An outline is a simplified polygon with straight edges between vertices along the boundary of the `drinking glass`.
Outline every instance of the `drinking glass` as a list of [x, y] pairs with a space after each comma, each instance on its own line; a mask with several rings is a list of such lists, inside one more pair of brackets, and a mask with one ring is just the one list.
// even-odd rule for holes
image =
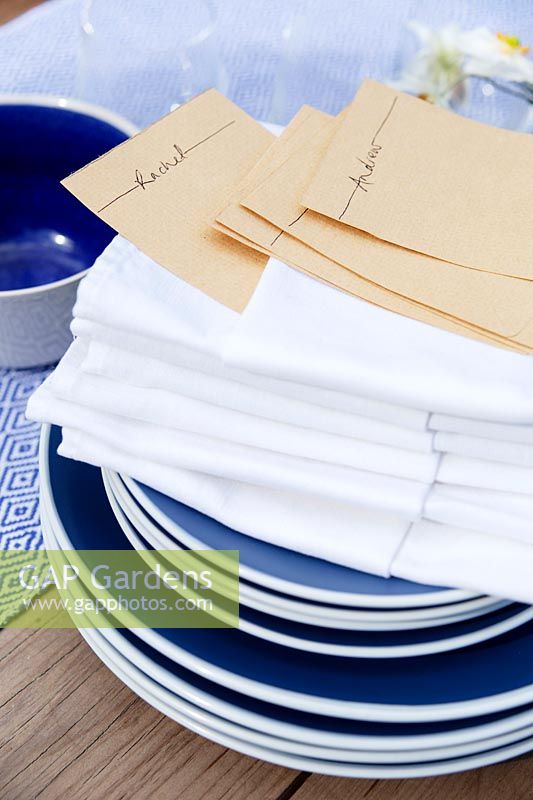
[[321, 2], [306, 0], [291, 0], [280, 12], [282, 30], [279, 64], [277, 71], [272, 103], [268, 119], [274, 123], [286, 124], [304, 103], [335, 115], [353, 98], [362, 79], [370, 76], [382, 81], [392, 74], [398, 57], [398, 48], [394, 38], [385, 48], [380, 32], [372, 31], [364, 11], [352, 0], [325, 0]]
[[168, 112], [173, 106], [183, 103], [200, 92], [212, 87], [226, 91], [226, 76], [218, 51], [216, 39], [216, 7], [213, 0], [194, 0], [193, 4], [178, 0], [82, 0], [80, 25], [81, 33], [78, 73], [78, 94], [80, 98], [109, 108], [131, 119], [138, 124], [145, 125]]

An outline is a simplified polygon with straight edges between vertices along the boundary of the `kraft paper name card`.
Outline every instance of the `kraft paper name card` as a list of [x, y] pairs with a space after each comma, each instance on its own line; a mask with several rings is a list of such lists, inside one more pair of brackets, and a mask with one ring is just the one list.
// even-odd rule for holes
[[228, 201], [236, 187], [268, 148], [275, 137], [216, 90], [210, 90], [200, 95], [64, 180], [63, 185], [92, 211], [160, 265], [230, 308], [240, 311], [246, 306], [267, 262], [266, 256], [226, 237], [211, 227], [217, 212]]
[[326, 128], [307, 137], [271, 175], [242, 201], [244, 206], [328, 258], [366, 280], [415, 303], [464, 327], [470, 328], [489, 339], [521, 351], [533, 347], [533, 282], [463, 268], [389, 243], [302, 206], [299, 200], [332, 140], [336, 124], [333, 120], [331, 132]]
[[[307, 145], [310, 140], [327, 143], [336, 124], [328, 114], [304, 106], [238, 187], [231, 202], [218, 214], [215, 227], [225, 234], [266, 254], [270, 254], [305, 273], [360, 299], [399, 314], [413, 318], [421, 322], [438, 326], [451, 332], [498, 344], [497, 338], [479, 332], [409, 299], [401, 296], [365, 279], [313, 249], [284, 230], [238, 203], [255, 188], [259, 187], [295, 153]], [[305, 169], [312, 169], [313, 164], [308, 162]]]
[[466, 267], [533, 280], [533, 136], [484, 125], [369, 80], [363, 84], [300, 199], [302, 204], [335, 220], [367, 232], [386, 241]]

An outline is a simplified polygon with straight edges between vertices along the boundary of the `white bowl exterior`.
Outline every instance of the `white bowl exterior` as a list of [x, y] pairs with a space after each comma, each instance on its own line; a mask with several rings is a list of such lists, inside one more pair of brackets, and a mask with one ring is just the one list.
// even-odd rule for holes
[[51, 364], [59, 360], [66, 350], [72, 340], [70, 325], [79, 282], [87, 271], [83, 271], [72, 280], [59, 285], [38, 287], [30, 293], [0, 292], [0, 367], [25, 368]]

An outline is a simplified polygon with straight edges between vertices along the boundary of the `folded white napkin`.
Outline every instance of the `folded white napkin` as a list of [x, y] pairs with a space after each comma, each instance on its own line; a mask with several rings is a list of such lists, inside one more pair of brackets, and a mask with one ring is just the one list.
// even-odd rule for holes
[[[422, 482], [429, 486], [437, 476], [440, 482], [529, 494], [533, 492], [533, 469], [484, 460], [492, 454], [488, 449], [484, 454], [485, 459], [467, 458], [444, 455], [439, 466], [437, 454], [419, 453], [318, 430], [235, 409], [230, 405], [239, 405], [238, 397], [251, 402], [247, 406], [251, 411], [259, 391], [244, 386], [237, 394], [228, 386], [230, 406], [222, 405], [224, 384], [216, 379], [212, 383], [206, 374], [171, 366], [159, 361], [139, 358], [129, 362], [129, 356], [123, 353], [124, 363], [120, 366], [120, 351], [114, 351], [108, 371], [112, 376], [115, 366], [119, 374], [111, 379], [99, 374], [101, 346], [96, 349], [97, 362], [87, 356], [91, 346], [82, 339], [77, 339], [45, 386], [62, 400], [123, 417], [213, 438], [235, 445], [229, 455], [240, 467], [232, 463], [231, 468], [246, 469], [250, 459], [259, 457], [257, 453], [249, 448], [259, 448], [273, 454], [293, 456], [345, 467]], [[268, 414], [268, 396], [256, 400], [258, 407]], [[143, 378], [135, 378], [137, 368]], [[90, 374], [95, 367], [98, 374]], [[283, 402], [279, 411], [285, 411]]]
[[456, 455], [465, 457], [499, 462], [529, 468], [533, 467], [533, 445], [485, 438], [457, 433], [435, 432], [434, 447], [439, 452], [446, 452]]
[[533, 496], [519, 495], [501, 491], [494, 491], [436, 483], [432, 486], [425, 503], [423, 515], [426, 519], [483, 533], [497, 534], [526, 542], [533, 546]]
[[[530, 430], [529, 426], [489, 423], [432, 414], [432, 429], [428, 431], [416, 430], [416, 418], [407, 420], [414, 427], [404, 427], [381, 421], [390, 417], [388, 406], [360, 409], [371, 413], [371, 417], [342, 410], [354, 396], [334, 392], [333, 407], [327, 407], [329, 398], [317, 396], [317, 388], [281, 381], [262, 382], [262, 377], [225, 367], [218, 359], [167, 341], [146, 338], [83, 319], [75, 318], [72, 327], [76, 335], [91, 343], [83, 366], [84, 371], [103, 375], [136, 385], [166, 388], [231, 408], [277, 420], [364, 440], [391, 444], [423, 452], [432, 450], [505, 463], [529, 466], [529, 448], [519, 443], [520, 436]], [[479, 433], [494, 433], [495, 439], [465, 434], [447, 435], [436, 428], [437, 424], [478, 431], [475, 426], [481, 426]], [[313, 395], [313, 403], [299, 398]]]
[[533, 546], [519, 540], [498, 535], [492, 535], [422, 520], [411, 527], [390, 567], [391, 573], [414, 581], [446, 586], [458, 586], [531, 604], [533, 600]]
[[444, 483], [529, 495], [533, 495], [533, 469], [494, 461], [462, 457], [450, 454], [443, 454], [437, 472], [437, 481]]
[[[444, 497], [455, 502], [460, 502], [490, 510], [506, 513], [516, 518], [527, 520], [531, 525], [533, 534], [533, 496], [509, 492], [489, 490], [456, 485], [435, 483], [431, 491], [431, 497]], [[467, 525], [463, 522], [458, 524], [463, 528]]]
[[60, 454], [123, 472], [209, 515], [234, 529], [268, 542], [350, 567], [385, 576], [391, 575], [446, 586], [459, 586], [479, 592], [533, 603], [533, 544], [518, 537], [508, 538], [494, 533], [490, 534], [424, 521], [411, 524], [398, 516], [361, 510], [349, 505], [291, 492], [270, 489], [152, 463], [143, 458], [134, 458], [116, 447], [78, 430], [64, 428]]
[[448, 414], [494, 421], [533, 423], [533, 359], [456, 335], [383, 310], [321, 283], [271, 259], [259, 284], [239, 323], [226, 339], [223, 353], [225, 360], [235, 366], [279, 378], [332, 388], [342, 392], [363, 394], [392, 403]]
[[[171, 361], [139, 354], [138, 337], [126, 337], [127, 350], [105, 341], [125, 338], [107, 328], [89, 323], [80, 324], [79, 319], [74, 327], [81, 333], [80, 340], [89, 342], [82, 367], [85, 372], [103, 376], [128, 385], [163, 389], [230, 409], [305, 428], [422, 452], [433, 451], [533, 468], [533, 445], [524, 444], [457, 433], [418, 431], [363, 416], [328, 408], [243, 383], [227, 376], [232, 373], [214, 357], [208, 360], [196, 351], [180, 349], [181, 364], [176, 363], [178, 356], [175, 350], [157, 354], [172, 357]], [[150, 346], [144, 341], [141, 346], [141, 353], [150, 351]], [[501, 426], [522, 429], [527, 426]], [[97, 339], [86, 338], [97, 335]]]
[[47, 382], [46, 389], [64, 401], [86, 406], [92, 409], [126, 418], [156, 425], [160, 428], [168, 428], [217, 439], [220, 447], [228, 445], [228, 458], [231, 452], [236, 462], [246, 467], [252, 459], [259, 461], [260, 454], [255, 453], [254, 448], [263, 449], [274, 467], [277, 453], [281, 456], [280, 471], [286, 455], [346, 467], [428, 483], [434, 479], [438, 462], [438, 454], [416, 452], [306, 428], [227, 408], [207, 400], [191, 398], [176, 391], [154, 387], [140, 387], [81, 371], [88, 346], [84, 341], [77, 339]]

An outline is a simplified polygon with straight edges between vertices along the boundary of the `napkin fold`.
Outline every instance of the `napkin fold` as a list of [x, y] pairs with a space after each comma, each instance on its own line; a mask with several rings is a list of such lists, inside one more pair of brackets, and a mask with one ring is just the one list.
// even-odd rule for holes
[[532, 503], [533, 497], [501, 491], [495, 491], [452, 485], [435, 483], [427, 495], [423, 513], [425, 519], [482, 533], [495, 534], [523, 541], [533, 546]]
[[429, 428], [436, 432], [453, 433], [493, 440], [523, 444], [533, 445], [533, 425], [519, 424], [508, 424], [434, 413], [430, 415]]
[[520, 467], [533, 468], [533, 445], [524, 443], [512, 442], [457, 433], [436, 432], [434, 439], [434, 446], [437, 451], [472, 458], [500, 462]]
[[533, 495], [533, 469], [494, 461], [462, 457], [447, 453], [442, 456], [437, 473], [437, 480], [441, 482], [485, 489], [530, 495]]
[[474, 589], [499, 597], [510, 598], [531, 604], [533, 600], [533, 589], [531, 579], [533, 567], [533, 546], [519, 540], [499, 535], [489, 535], [466, 529], [427, 521], [421, 521], [411, 527], [390, 567], [392, 573], [414, 581]]

